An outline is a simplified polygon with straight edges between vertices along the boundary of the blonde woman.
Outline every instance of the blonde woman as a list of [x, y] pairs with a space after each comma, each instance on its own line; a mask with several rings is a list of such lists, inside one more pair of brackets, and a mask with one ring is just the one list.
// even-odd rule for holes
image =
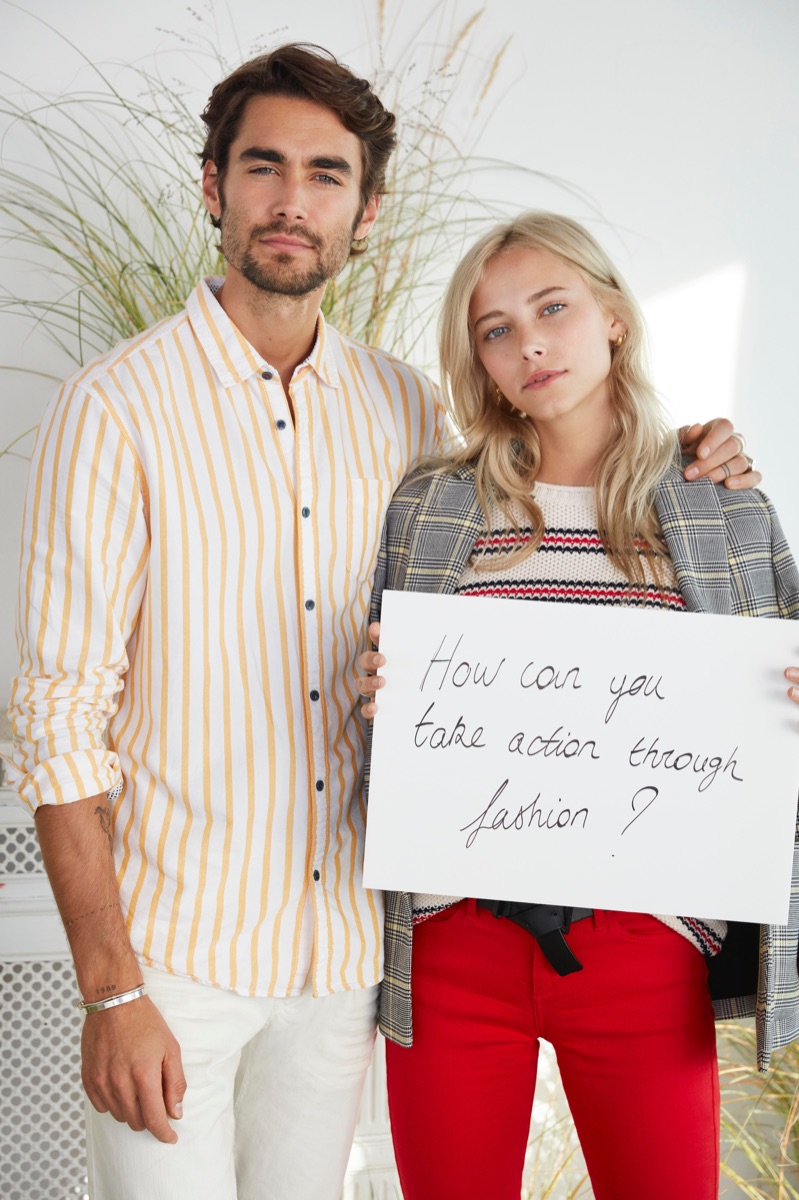
[[[786, 618], [799, 618], [799, 577], [771, 504], [759, 491], [732, 492], [707, 480], [687, 484], [677, 463], [677, 446], [645, 369], [643, 320], [635, 300], [594, 238], [570, 219], [531, 212], [489, 233], [460, 262], [445, 298], [440, 341], [443, 383], [463, 444], [448, 465], [419, 472], [402, 485], [389, 508], [377, 569], [372, 614], [378, 620], [383, 588], [615, 604]], [[715, 1200], [719, 1186], [719, 1095], [709, 971], [717, 977], [722, 1014], [754, 1012], [758, 981], [758, 930], [695, 917], [564, 909], [539, 894], [531, 876], [529, 905], [395, 892], [387, 900], [387, 960], [380, 1021], [387, 1038], [389, 1097], [398, 1164], [405, 1200], [519, 1200], [541, 1036], [553, 1044], [597, 1200]], [[771, 1050], [799, 1036], [797, 929], [760, 931], [759, 1063], [765, 1067]], [[381, 686], [382, 655], [362, 655], [359, 688], [367, 695]]]

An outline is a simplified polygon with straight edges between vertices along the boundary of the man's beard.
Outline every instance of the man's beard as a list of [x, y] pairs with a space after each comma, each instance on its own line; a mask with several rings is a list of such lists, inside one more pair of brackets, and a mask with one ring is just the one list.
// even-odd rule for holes
[[[315, 233], [303, 227], [296, 228], [280, 222], [258, 227], [245, 234], [237, 220], [228, 212], [223, 214], [221, 233], [221, 247], [224, 258], [258, 289], [267, 293], [298, 297], [307, 295], [317, 290], [341, 272], [349, 257], [352, 240], [352, 230], [341, 231], [328, 245]], [[252, 248], [254, 242], [272, 235], [282, 235], [299, 239], [317, 251], [310, 263], [301, 267], [296, 253], [272, 252], [269, 263], [259, 260]], [[241, 248], [245, 235], [248, 241], [246, 248]]]

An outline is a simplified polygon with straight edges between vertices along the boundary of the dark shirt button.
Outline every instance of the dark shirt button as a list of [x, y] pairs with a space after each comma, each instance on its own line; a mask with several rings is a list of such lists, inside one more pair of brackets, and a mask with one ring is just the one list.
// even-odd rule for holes
[[321, 780], [316, 780], [316, 790], [321, 793], [324, 789], [324, 782]]
[[306, 600], [305, 605], [306, 610], [310, 611], [314, 609], [316, 603], [312, 600]]
[[317, 883], [320, 879], [320, 873], [318, 870], [314, 870], [313, 874], [313, 878]]
[[277, 429], [283, 431], [286, 427], [286, 422], [282, 419], [278, 419], [276, 423]]
[[320, 693], [315, 689], [310, 691], [310, 699], [313, 701], [318, 701], [320, 697]]
[[310, 511], [311, 511], [309, 507], [306, 506], [301, 509], [303, 518], [308, 518], [310, 515]]
[[273, 379], [273, 373], [269, 371], [265, 370], [262, 373], [262, 378], [267, 381]]

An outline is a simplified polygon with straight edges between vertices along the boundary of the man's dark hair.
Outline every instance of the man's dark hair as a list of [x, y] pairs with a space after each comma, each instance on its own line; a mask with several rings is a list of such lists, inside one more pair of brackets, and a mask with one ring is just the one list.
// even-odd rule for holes
[[[201, 156], [202, 165], [211, 160], [217, 168], [220, 185], [227, 169], [231, 144], [237, 135], [247, 102], [253, 97], [275, 95], [309, 100], [333, 111], [345, 127], [360, 139], [362, 151], [361, 212], [373, 194], [384, 194], [386, 166], [396, 143], [395, 116], [386, 110], [366, 80], [357, 77], [323, 48], [311, 44], [290, 43], [246, 62], [214, 87], [202, 117], [208, 131]], [[219, 226], [219, 220], [212, 218], [214, 225]]]

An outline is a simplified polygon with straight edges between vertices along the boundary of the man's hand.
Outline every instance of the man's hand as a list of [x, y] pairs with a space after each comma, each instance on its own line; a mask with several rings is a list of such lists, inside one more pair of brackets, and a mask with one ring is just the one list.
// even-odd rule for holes
[[158, 1010], [146, 995], [128, 1004], [86, 1015], [82, 1037], [82, 1081], [89, 1099], [98, 1112], [109, 1112], [118, 1122], [127, 1123], [133, 1131], [147, 1130], [162, 1143], [175, 1143], [178, 1139], [167, 1118], [179, 1120], [182, 1115], [182, 1102], [186, 1089], [179, 1046]]
[[757, 486], [762, 480], [761, 474], [752, 468], [752, 459], [744, 453], [744, 440], [742, 435], [734, 431], [732, 424], [727, 418], [717, 418], [703, 425], [697, 424], [678, 430], [682, 452], [696, 459], [684, 471], [685, 479], [690, 480], [706, 477], [731, 489], [747, 489]]
[[[377, 673], [378, 668], [385, 665], [385, 657], [378, 652], [369, 650], [362, 653], [359, 657], [357, 663], [358, 673], [356, 679], [356, 687], [360, 695], [365, 698], [361, 708], [362, 715], [367, 719], [373, 719], [377, 711], [375, 692], [385, 685], [385, 679]], [[380, 635], [380, 622], [374, 622], [369, 626], [368, 633], [373, 644], [378, 646]]]

